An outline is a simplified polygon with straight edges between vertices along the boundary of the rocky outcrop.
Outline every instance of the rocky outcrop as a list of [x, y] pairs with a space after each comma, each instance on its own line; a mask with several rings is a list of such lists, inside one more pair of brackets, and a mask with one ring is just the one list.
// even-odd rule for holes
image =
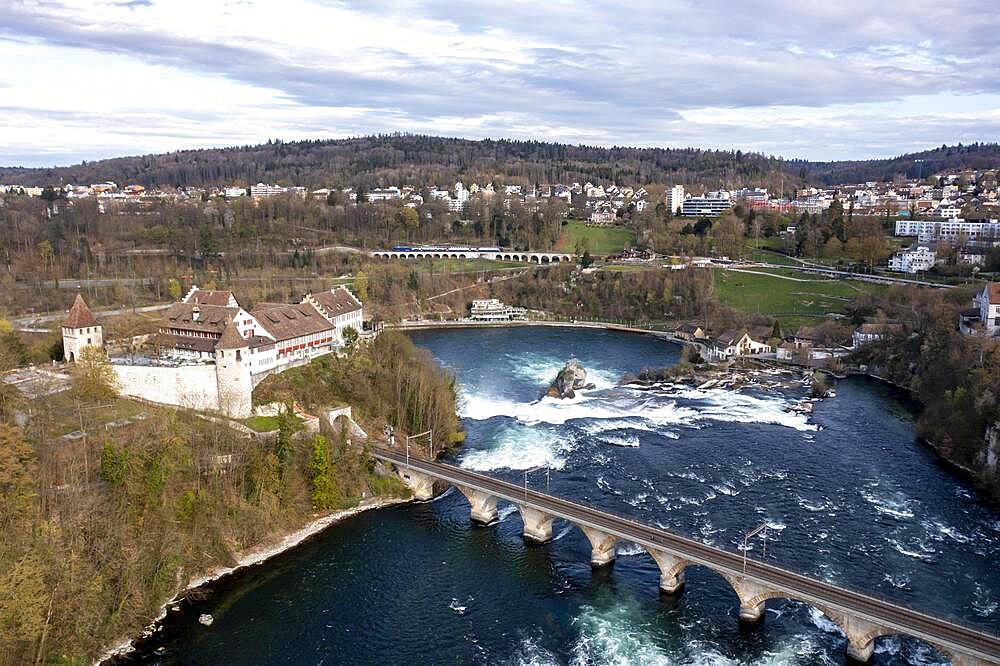
[[994, 495], [1000, 497], [1000, 422], [997, 422], [987, 429], [985, 436], [985, 446], [978, 456], [977, 460], [979, 472], [983, 480], [991, 489]]
[[575, 391], [580, 390], [593, 389], [596, 385], [587, 382], [587, 372], [577, 359], [570, 359], [558, 374], [546, 392], [544, 396], [565, 399], [571, 399], [575, 397]]

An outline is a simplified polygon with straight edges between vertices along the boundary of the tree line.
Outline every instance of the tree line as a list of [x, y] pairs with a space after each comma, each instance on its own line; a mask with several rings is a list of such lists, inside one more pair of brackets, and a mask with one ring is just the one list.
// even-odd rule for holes
[[834, 162], [814, 162], [774, 157], [752, 152], [674, 148], [599, 147], [524, 140], [471, 140], [410, 134], [386, 134], [335, 140], [271, 141], [264, 144], [114, 158], [55, 168], [0, 168], [0, 182], [41, 186], [67, 183], [88, 184], [107, 180], [150, 187], [188, 187], [237, 184], [245, 186], [261, 181], [317, 187], [328, 186], [368, 188], [391, 185], [449, 185], [459, 180], [529, 185], [536, 183], [599, 181], [632, 184], [665, 183], [733, 188], [758, 184], [764, 176], [780, 174], [790, 188], [805, 182], [824, 185], [927, 175], [928, 171], [995, 167], [1000, 159], [1000, 145], [993, 143], [947, 146], [890, 159]]

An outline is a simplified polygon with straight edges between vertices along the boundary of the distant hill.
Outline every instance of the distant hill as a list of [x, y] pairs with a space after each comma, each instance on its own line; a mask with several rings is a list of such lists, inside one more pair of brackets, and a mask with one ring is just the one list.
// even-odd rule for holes
[[777, 189], [781, 183], [787, 189], [803, 183], [822, 185], [923, 175], [943, 170], [1000, 167], [1000, 143], [939, 148], [889, 159], [835, 162], [787, 160], [755, 153], [716, 150], [576, 146], [538, 141], [478, 140], [396, 134], [323, 141], [274, 142], [253, 146], [181, 151], [164, 154], [115, 158], [56, 168], [0, 168], [0, 183], [31, 185], [86, 184], [108, 180], [123, 184], [139, 183], [148, 187], [218, 185], [280, 182], [309, 186], [353, 186], [367, 188], [396, 184], [448, 186], [458, 180], [525, 184], [592, 180], [630, 184], [669, 183], [728, 188], [761, 184]]

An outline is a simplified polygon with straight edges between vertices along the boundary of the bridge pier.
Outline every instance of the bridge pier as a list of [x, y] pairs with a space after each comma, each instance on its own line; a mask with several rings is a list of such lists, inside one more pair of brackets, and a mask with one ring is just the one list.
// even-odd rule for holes
[[685, 569], [689, 562], [664, 551], [647, 548], [647, 551], [657, 564], [661, 572], [660, 583], [660, 591], [672, 595], [681, 592], [685, 584]]
[[433, 487], [434, 483], [434, 477], [408, 468], [404, 466], [397, 469], [397, 473], [402, 481], [412, 492], [414, 499], [423, 501], [431, 499], [434, 493]]
[[850, 616], [832, 612], [821, 608], [821, 610], [837, 623], [844, 632], [848, 640], [847, 653], [849, 660], [856, 662], [865, 663], [869, 661], [874, 651], [874, 640], [885, 633], [891, 633], [869, 622]]
[[614, 562], [616, 555], [616, 550], [617, 538], [594, 528], [579, 526], [581, 530], [587, 537], [592, 547], [591, 560], [592, 567], [601, 567]]
[[552, 525], [554, 517], [539, 510], [522, 505], [519, 505], [519, 510], [522, 518], [523, 526], [523, 536], [526, 541], [537, 543], [546, 543], [552, 539]]
[[764, 614], [766, 600], [775, 595], [760, 585], [741, 576], [737, 577], [729, 575], [724, 575], [733, 588], [740, 600], [739, 619], [744, 622], [752, 624], [758, 622]]
[[461, 486], [456, 486], [463, 495], [468, 499], [471, 509], [471, 520], [476, 523], [482, 525], [490, 525], [498, 520], [497, 498], [490, 494], [473, 489]]

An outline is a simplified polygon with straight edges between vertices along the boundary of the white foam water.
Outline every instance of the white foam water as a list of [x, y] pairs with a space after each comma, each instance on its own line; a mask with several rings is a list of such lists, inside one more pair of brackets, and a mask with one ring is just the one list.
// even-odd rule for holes
[[634, 665], [638, 666], [665, 665], [676, 663], [655, 640], [653, 636], [643, 628], [631, 609], [623, 603], [605, 611], [598, 611], [590, 606], [582, 606], [580, 615], [572, 620], [578, 631], [578, 637], [573, 647], [571, 665], [578, 666], [597, 664]]
[[910, 577], [903, 574], [884, 574], [883, 579], [893, 587], [898, 589], [909, 590]]
[[509, 659], [504, 662], [510, 666], [558, 666], [560, 662], [555, 654], [541, 646], [537, 640], [533, 638], [527, 638], [522, 641], [514, 655]]
[[941, 541], [946, 537], [958, 543], [968, 543], [971, 539], [952, 527], [937, 519], [929, 519], [921, 521], [921, 525], [928, 531], [931, 538]]
[[1000, 602], [990, 598], [987, 592], [983, 589], [981, 585], [977, 583], [975, 591], [971, 605], [976, 614], [982, 617], [989, 617], [995, 614], [1000, 608]]
[[463, 468], [479, 471], [493, 471], [501, 469], [525, 470], [540, 467], [552, 469], [562, 469], [566, 462], [565, 456], [572, 448], [572, 444], [561, 438], [556, 437], [546, 430], [520, 425], [502, 430], [497, 436], [494, 445], [488, 449], [467, 449], [461, 456], [460, 463]]
[[710, 484], [713, 489], [719, 493], [729, 496], [734, 496], [739, 494], [739, 491], [733, 488], [726, 483], [720, 483], [716, 484]]
[[573, 530], [573, 525], [567, 525], [562, 528], [552, 539], [554, 541], [558, 541], [564, 537]]
[[802, 431], [816, 431], [818, 426], [810, 423], [805, 415], [784, 411], [789, 402], [777, 396], [757, 397], [721, 389], [687, 389], [677, 392], [677, 396], [700, 403], [695, 405], [678, 405], [677, 401], [661, 395], [651, 397], [644, 395], [622, 397], [623, 391], [607, 392], [600, 388], [589, 391], [579, 391], [572, 400], [545, 397], [533, 402], [518, 402], [505, 398], [474, 393], [461, 393], [458, 411], [463, 418], [482, 420], [500, 416], [510, 417], [527, 424], [546, 423], [559, 426], [573, 420], [614, 421], [600, 426], [588, 424], [583, 428], [592, 435], [623, 427], [648, 430], [656, 429], [650, 426], [677, 425], [696, 427], [699, 420], [769, 424], [779, 425]]
[[638, 437], [634, 435], [623, 435], [610, 434], [602, 436], [602, 441], [617, 446], [633, 448], [638, 448], [640, 444]]
[[840, 635], [844, 635], [842, 628], [819, 610], [809, 605], [808, 610], [809, 616], [812, 623], [821, 630], [827, 633]]
[[647, 551], [640, 546], [634, 543], [625, 543], [620, 545], [619, 545], [616, 551], [617, 556], [635, 556], [645, 554]]
[[[536, 384], [540, 387], [548, 386], [565, 366], [567, 359], [551, 355], [545, 355], [534, 352], [528, 352], [515, 355], [507, 355], [507, 363], [512, 369], [512, 374], [530, 383]], [[591, 364], [583, 362], [587, 375], [587, 382], [594, 384], [596, 388], [609, 388], [617, 384], [619, 376], [616, 372], [596, 368]]]
[[699, 418], [731, 422], [774, 424], [802, 431], [814, 431], [818, 429], [817, 425], [809, 423], [807, 415], [785, 411], [791, 403], [780, 397], [773, 395], [762, 397], [755, 396], [724, 389], [706, 389], [688, 388], [676, 394], [685, 399], [707, 403], [697, 408]]
[[905, 520], [914, 517], [911, 500], [899, 491], [878, 493], [874, 491], [877, 483], [862, 491], [861, 496], [879, 513], [900, 520]]
[[897, 540], [890, 538], [889, 541], [896, 551], [908, 557], [925, 561], [933, 561], [933, 549], [928, 551], [922, 544], [918, 545], [918, 551], [912, 548], [898, 542]]
[[656, 432], [656, 429], [652, 427], [641, 418], [625, 418], [621, 419], [609, 419], [582, 424], [581, 429], [589, 435], [599, 435], [602, 433], [615, 430], [633, 430], [649, 432]]
[[512, 504], [501, 507], [498, 510], [498, 522], [503, 522], [507, 518], [518, 511], [518, 507]]

